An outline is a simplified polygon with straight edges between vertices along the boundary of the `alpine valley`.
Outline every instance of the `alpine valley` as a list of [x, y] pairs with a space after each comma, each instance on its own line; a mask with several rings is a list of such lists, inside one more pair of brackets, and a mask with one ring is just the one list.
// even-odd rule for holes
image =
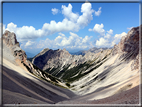
[[95, 47], [86, 51], [81, 51], [75, 54], [71, 54], [65, 49], [61, 50], [61, 49], [54, 50], [46, 48], [42, 50], [39, 54], [32, 58], [27, 58], [25, 51], [21, 49], [19, 43], [16, 38], [16, 34], [12, 32], [6, 30], [3, 35], [1, 39], [2, 45], [2, 65], [1, 63], [2, 71], [2, 99], [3, 104], [54, 104], [58, 105], [63, 104], [140, 104], [139, 91], [139, 87], [141, 86], [140, 79], [140, 73], [141, 49], [139, 52], [139, 35], [142, 33], [140, 29], [142, 26], [139, 27], [135, 27], [130, 30], [127, 35], [122, 37], [119, 43], [112, 48], [97, 48]]

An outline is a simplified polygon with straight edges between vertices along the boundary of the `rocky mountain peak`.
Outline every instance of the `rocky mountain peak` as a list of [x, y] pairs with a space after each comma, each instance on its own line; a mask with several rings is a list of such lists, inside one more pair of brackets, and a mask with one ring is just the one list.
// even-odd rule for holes
[[[3, 35], [2, 34], [3, 48], [3, 56], [4, 60], [6, 60], [12, 63], [18, 67], [18, 68], [20, 67], [24, 70], [29, 72], [35, 75], [39, 78], [42, 79], [44, 78], [44, 80], [49, 81], [49, 82], [54, 84], [54, 85], [58, 84], [58, 86], [60, 86], [64, 87], [60, 81], [60, 80], [41, 70], [30, 62], [30, 61], [27, 60], [27, 56], [25, 52], [25, 51], [22, 50], [19, 45], [19, 42], [17, 41], [15, 33], [11, 33], [10, 31], [5, 31]], [[43, 50], [42, 50], [40, 54], [38, 55], [44, 56], [44, 54], [49, 53], [51, 55], [53, 54], [53, 50], [47, 48]], [[44, 64], [44, 60], [47, 60], [45, 59], [41, 59]], [[19, 68], [17, 71], [20, 73], [20, 72]], [[16, 68], [14, 67], [15, 68], [13, 72], [14, 72]], [[28, 73], [24, 73], [24, 75], [26, 74]], [[18, 76], [20, 75], [18, 75], [17, 78], [19, 78]], [[36, 79], [36, 77], [33, 78]], [[22, 72], [24, 72], [23, 70]]]
[[64, 51], [66, 51], [65, 47], [63, 50]]
[[[62, 51], [61, 49], [55, 50], [51, 50], [51, 49], [46, 51], [43, 55], [42, 53], [44, 52], [42, 50], [38, 55], [33, 58], [32, 63], [34, 64], [41, 69], [44, 70], [55, 68], [55, 69], [60, 68], [61, 71], [64, 67], [70, 66], [67, 68], [69, 69], [75, 67], [86, 62], [87, 61], [92, 60], [97, 57], [96, 56], [95, 54], [97, 54], [90, 51], [87, 52], [84, 56], [80, 55], [72, 55], [64, 48]], [[101, 54], [102, 56], [102, 58], [107, 54], [109, 53], [105, 53], [108, 51], [105, 52]], [[92, 49], [94, 50], [97, 48]], [[100, 50], [99, 51], [100, 53]]]
[[39, 53], [42, 54], [43, 54], [49, 50], [51, 50], [49, 48], [45, 48]]
[[[26, 51], [23, 51], [20, 47], [19, 43], [16, 38], [16, 34], [7, 30], [6, 30], [2, 36], [3, 44], [3, 51], [5, 52], [4, 57], [7, 57], [5, 58], [10, 57], [8, 59], [10, 60], [17, 61], [21, 63], [22, 62], [27, 63], [27, 56], [25, 52]], [[13, 56], [11, 56], [12, 53]]]
[[112, 55], [119, 54], [119, 59], [126, 60], [130, 60], [134, 59], [133, 63], [131, 65], [131, 70], [134, 70], [139, 68], [139, 35], [140, 31], [142, 32], [140, 29], [140, 28], [142, 25], [140, 27], [136, 27], [131, 29], [127, 34], [126, 36], [122, 37], [118, 45], [115, 45], [112, 51]]
[[[54, 66], [55, 67], [57, 68], [58, 66], [62, 66], [62, 62], [64, 61], [69, 57], [71, 57], [71, 54], [67, 51], [65, 49], [61, 50], [61, 49], [54, 50], [46, 48], [47, 49], [43, 49], [47, 51], [42, 51], [37, 55], [33, 58], [32, 63], [36, 65], [41, 69], [47, 69]], [[46, 64], [46, 68], [45, 66]]]
[[127, 34], [127, 35], [122, 37], [118, 45], [115, 45], [112, 52], [113, 55], [118, 54], [122, 54], [124, 56], [129, 53], [131, 53], [131, 58], [135, 58], [138, 54], [139, 52], [139, 27], [134, 27], [136, 28], [132, 28]]
[[15, 45], [19, 46], [19, 41], [18, 43], [16, 37], [15, 33], [12, 32], [12, 34], [10, 31], [6, 30], [3, 35], [2, 37], [6, 45], [7, 44], [9, 46], [14, 46]]

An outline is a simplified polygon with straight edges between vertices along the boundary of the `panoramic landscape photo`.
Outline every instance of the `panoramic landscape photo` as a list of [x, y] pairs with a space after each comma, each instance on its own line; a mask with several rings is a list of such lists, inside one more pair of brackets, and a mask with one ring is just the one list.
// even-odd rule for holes
[[3, 30], [0, 42], [1, 42], [2, 70], [2, 102], [3, 106], [21, 105], [30, 104], [51, 105], [51, 104], [60, 106], [70, 104], [76, 104], [78, 105], [83, 104], [92, 105], [98, 104], [102, 105], [111, 104], [137, 105], [141, 105], [140, 87], [141, 87], [140, 79], [141, 52], [139, 52], [140, 45], [139, 40], [142, 26], [139, 21], [139, 3], [93, 3], [87, 1], [76, 3], [63, 2], [55, 3], [48, 2], [42, 3], [37, 2], [23, 3], [12, 2], [14, 3], [2, 2], [3, 8], [3, 21], [1, 24]]

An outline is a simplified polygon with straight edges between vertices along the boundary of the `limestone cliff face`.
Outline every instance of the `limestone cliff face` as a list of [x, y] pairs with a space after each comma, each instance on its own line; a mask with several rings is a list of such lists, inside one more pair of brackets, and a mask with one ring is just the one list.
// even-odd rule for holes
[[122, 37], [118, 45], [115, 45], [112, 51], [112, 55], [118, 54], [120, 55], [119, 59], [126, 60], [131, 60], [133, 59], [134, 61], [131, 66], [132, 70], [138, 69], [139, 67], [139, 36], [141, 29], [140, 31], [140, 27], [137, 27], [133, 28], [128, 32], [126, 36]]
[[138, 55], [139, 51], [139, 27], [134, 27], [136, 28], [133, 28], [129, 31], [127, 35], [122, 37], [121, 40], [118, 45], [115, 45], [113, 50], [112, 53], [113, 54], [117, 54], [115, 53], [122, 54], [126, 54], [131, 52], [132, 54], [131, 58], [134, 58]]
[[[25, 70], [39, 77], [40, 78], [41, 78], [54, 84], [58, 84], [58, 86], [59, 86], [61, 82], [59, 81], [61, 80], [57, 79], [51, 75], [46, 72], [45, 72], [41, 70], [30, 62], [30, 61], [27, 60], [27, 56], [25, 52], [26, 51], [23, 51], [20, 47], [19, 42], [17, 41], [15, 33], [11, 33], [11, 32], [6, 30], [2, 36], [3, 44], [3, 57], [9, 61], [21, 67]], [[40, 53], [43, 54], [44, 54], [44, 50], [43, 52]]]
[[[66, 49], [62, 50], [58, 49], [59, 50], [54, 50], [46, 48], [47, 49], [42, 50], [38, 55], [34, 57], [32, 63], [34, 64], [41, 69], [45, 70], [45, 69], [53, 67], [57, 68], [58, 66], [62, 66], [62, 62], [64, 61], [68, 61], [66, 60], [71, 57], [71, 56], [68, 51], [64, 50]], [[66, 62], [69, 63], [69, 62], [70, 61]]]
[[[89, 98], [91, 94], [91, 93], [95, 93], [89, 100], [99, 99], [103, 98], [108, 97], [115, 94], [132, 88], [140, 84], [139, 81], [139, 55], [139, 35], [140, 31], [138, 26], [135, 28], [131, 29], [126, 36], [122, 37], [122, 38], [119, 44], [115, 45], [112, 49], [102, 50], [96, 53], [88, 52], [83, 56], [81, 55], [72, 55], [67, 51], [64, 49], [52, 50], [47, 48], [42, 51], [36, 56], [33, 59], [33, 64], [26, 60], [26, 55], [24, 51], [19, 47], [19, 44], [16, 39], [14, 33], [11, 33], [7, 31], [4, 34], [2, 38], [4, 43], [3, 48], [4, 46], [4, 55], [8, 55], [6, 57], [12, 60], [13, 59], [19, 59], [19, 63], [20, 63], [27, 67], [28, 70], [32, 73], [41, 78], [43, 78], [50, 82], [59, 83], [62, 81], [67, 84], [68, 87], [76, 93], [80, 95], [85, 95], [89, 94]], [[12, 55], [10, 54], [8, 53], [12, 53]], [[39, 68], [35, 67], [38, 66]], [[38, 69], [41, 68], [42, 70]], [[41, 71], [44, 70], [46, 71]]]
[[[101, 66], [93, 68], [93, 66], [97, 65], [101, 65], [97, 63], [93, 63], [94, 65], [92, 66], [88, 68], [85, 72], [88, 71], [91, 67], [94, 69], [86, 75], [82, 78], [81, 78], [77, 81], [73, 81], [71, 84], [73, 90], [76, 90], [76, 93], [78, 93], [81, 95], [86, 95], [87, 93], [90, 95], [92, 95], [88, 93], [95, 93], [96, 91], [96, 95], [94, 95], [94, 99], [98, 99], [110, 96], [111, 95], [130, 89], [140, 84], [139, 82], [140, 78], [139, 60], [140, 56], [139, 49], [139, 34], [141, 34], [142, 33], [140, 29], [142, 26], [142, 24], [140, 27], [136, 27], [131, 29], [127, 34], [126, 36], [122, 37], [119, 43], [113, 47], [110, 53], [108, 60], [102, 62], [105, 62], [101, 64], [102, 65]], [[104, 86], [108, 86], [109, 87], [108, 91], [107, 88]], [[103, 91], [99, 91], [103, 88], [105, 89]], [[109, 86], [113, 84], [115, 86]], [[109, 93], [109, 95], [106, 94]], [[103, 97], [102, 95], [103, 92]]]
[[46, 48], [47, 49], [42, 50], [38, 55], [33, 58], [32, 63], [34, 64], [41, 69], [45, 70], [51, 68], [56, 68], [60, 67], [62, 70], [62, 67], [69, 65], [71, 66], [68, 68], [72, 68], [78, 65], [85, 63], [86, 61], [93, 60], [95, 57], [96, 59], [96, 53], [93, 53], [89, 51], [83, 56], [81, 55], [71, 55], [66, 49], [60, 50], [62, 49], [54, 50], [50, 49]]
[[[112, 93], [109, 89], [108, 92], [110, 91], [111, 95], [122, 90], [122, 89], [126, 90], [131, 88], [134, 87], [139, 84], [139, 77], [138, 79], [139, 73], [139, 32], [139, 27], [138, 27], [131, 29], [126, 36], [122, 37], [120, 42], [111, 49], [102, 49], [101, 51], [97, 52], [94, 53], [95, 49], [91, 51], [89, 51], [82, 56], [83, 55], [72, 55], [64, 49], [62, 50], [58, 49], [58, 50], [45, 49], [36, 56], [33, 58], [33, 62], [36, 66], [40, 65], [41, 69], [42, 69], [54, 76], [61, 79], [65, 82], [71, 83], [70, 84], [71, 88], [73, 91], [74, 89], [77, 94], [83, 95], [88, 94], [95, 91], [98, 92], [100, 89], [108, 87], [109, 87], [113, 89]], [[105, 97], [109, 96], [110, 95], [106, 95]], [[97, 98], [101, 98], [101, 95], [100, 97]], [[106, 92], [103, 93], [106, 94]]]
[[[6, 30], [2, 37], [3, 41], [3, 43], [4, 49], [8, 51], [9, 49], [10, 51], [14, 57], [15, 59], [16, 60], [17, 60], [24, 63], [28, 65], [27, 59], [27, 55], [26, 55], [25, 51], [23, 51], [20, 47], [19, 42], [17, 41], [15, 33], [12, 33]], [[6, 57], [8, 56], [3, 55]], [[11, 59], [10, 57], [9, 60]], [[4, 54], [6, 54], [5, 52]]]
[[49, 73], [54, 76], [63, 80], [64, 81], [69, 82], [74, 81], [84, 76], [103, 64], [109, 57], [112, 49], [102, 50], [97, 53], [92, 52], [88, 51], [85, 55], [71, 55], [66, 49], [60, 50], [62, 49], [54, 50], [50, 49], [46, 48], [47, 49], [42, 50], [38, 55], [33, 58], [32, 63], [41, 69]]

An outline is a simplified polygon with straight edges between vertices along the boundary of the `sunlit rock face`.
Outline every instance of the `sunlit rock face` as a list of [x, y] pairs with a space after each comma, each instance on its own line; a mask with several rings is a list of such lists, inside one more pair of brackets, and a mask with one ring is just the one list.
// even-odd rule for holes
[[[58, 69], [58, 71], [63, 71], [61, 70], [65, 69], [63, 68], [68, 66], [68, 69], [70, 69], [77, 66], [81, 64], [84, 64], [85, 62], [93, 60], [98, 57], [98, 58], [98, 59], [102, 58], [103, 59], [106, 54], [110, 54], [110, 50], [112, 49], [104, 50], [104, 51], [103, 53], [103, 49], [99, 49], [98, 52], [99, 53], [89, 51], [84, 54], [86, 55], [71, 55], [66, 49], [60, 50], [62, 49], [55, 50], [49, 49], [47, 48], [43, 50], [37, 55], [33, 58], [32, 63], [36, 65], [38, 67], [43, 70], [48, 70], [46, 69], [52, 70], [54, 67], [54, 69]], [[103, 57], [99, 57], [97, 56], [101, 55]], [[91, 51], [95, 51], [94, 49]]]
[[10, 31], [6, 30], [3, 35], [2, 37], [6, 45], [10, 46], [14, 46], [15, 45], [19, 46], [19, 41], [18, 43], [16, 37], [15, 33], [12, 32], [12, 34]]
[[[3, 41], [3, 45], [4, 55], [3, 53], [4, 57], [9, 57], [10, 60], [15, 60], [13, 59], [18, 60], [21, 62], [25, 62], [24, 63], [28, 64], [26, 60], [27, 60], [27, 56], [25, 52], [26, 51], [23, 51], [20, 47], [19, 42], [17, 41], [15, 33], [11, 32], [6, 30], [3, 35], [2, 37]], [[10, 56], [11, 53], [13, 55], [10, 57], [8, 56]], [[8, 53], [9, 55], [7, 55]]]
[[137, 27], [130, 30], [127, 35], [121, 38], [120, 42], [111, 49], [105, 49], [95, 50], [95, 48], [88, 51], [83, 55], [71, 55], [66, 49], [60, 50], [62, 49], [54, 50], [46, 48], [33, 58], [32, 63], [29, 60], [28, 62], [26, 54], [20, 47], [15, 34], [8, 31], [5, 32], [2, 37], [3, 43], [3, 56], [8, 59], [8, 60], [17, 62], [22, 65], [26, 68], [32, 73], [42, 79], [45, 79], [50, 82], [56, 84], [62, 84], [62, 85], [67, 87], [75, 93], [81, 96], [85, 95], [87, 100], [93, 100], [105, 98], [116, 94], [133, 88], [139, 85], [139, 79], [140, 81], [139, 74], [139, 38], [140, 31], [139, 27]]
[[112, 52], [112, 55], [118, 54], [121, 56], [118, 58], [122, 59], [129, 60], [133, 59], [134, 61], [131, 66], [132, 70], [140, 68], [139, 67], [139, 36], [141, 29], [140, 31], [140, 27], [136, 27], [134, 28], [133, 28], [129, 31], [127, 35], [122, 37], [121, 40], [118, 45], [115, 45]]
[[66, 82], [70, 83], [71, 90], [80, 95], [86, 95], [94, 92], [94, 96], [90, 97], [90, 100], [99, 99], [104, 98], [109, 96], [132, 88], [138, 85], [139, 83], [139, 34], [140, 32], [139, 27], [135, 27], [137, 28], [132, 28], [128, 33], [128, 34], [122, 37], [119, 43], [115, 45], [112, 49], [99, 49], [95, 48], [88, 51], [86, 51], [84, 55], [73, 55], [69, 54], [69, 52], [64, 49], [63, 50], [59, 49], [57, 50], [45, 49], [36, 56], [33, 59], [33, 63], [52, 75], [53, 75], [61, 79]]
[[[74, 86], [72, 89], [77, 91], [80, 95], [85, 95], [91, 93], [96, 92], [98, 93], [94, 94], [95, 97], [91, 99], [98, 99], [102, 98], [107, 97], [116, 93], [130, 89], [138, 85], [139, 85], [139, 61], [139, 35], [141, 30], [140, 29], [141, 25], [140, 27], [136, 27], [131, 29], [126, 36], [123, 36], [118, 44], [113, 47], [111, 53], [108, 57], [109, 57], [107, 61], [105, 62], [100, 66], [96, 69], [95, 69], [90, 73], [83, 78], [82, 78], [78, 81], [73, 82], [71, 85]], [[104, 90], [100, 90], [103, 88], [104, 88]], [[106, 93], [107, 91], [109, 94], [109, 95]], [[103, 94], [103, 95], [101, 94], [102, 92]], [[106, 88], [109, 87], [108, 89]]]
[[137, 28], [132, 28], [128, 33], [127, 35], [122, 37], [121, 40], [118, 45], [115, 45], [113, 50], [112, 53], [115, 53], [122, 54], [120, 53], [125, 54], [131, 52], [133, 55], [130, 57], [134, 58], [138, 55], [139, 51], [139, 27], [135, 27]]
[[[26, 51], [23, 51], [20, 47], [19, 43], [16, 38], [16, 34], [12, 32], [6, 30], [2, 36], [3, 48], [3, 55], [4, 59], [6, 59], [16, 65], [19, 66], [25, 70], [39, 77], [52, 83], [60, 85], [61, 84], [60, 80], [55, 78], [51, 75], [48, 74], [48, 73], [41, 70], [30, 62], [30, 61], [27, 60], [27, 56], [25, 52]], [[50, 49], [46, 49], [42, 52], [41, 52], [42, 54], [46, 51]]]

